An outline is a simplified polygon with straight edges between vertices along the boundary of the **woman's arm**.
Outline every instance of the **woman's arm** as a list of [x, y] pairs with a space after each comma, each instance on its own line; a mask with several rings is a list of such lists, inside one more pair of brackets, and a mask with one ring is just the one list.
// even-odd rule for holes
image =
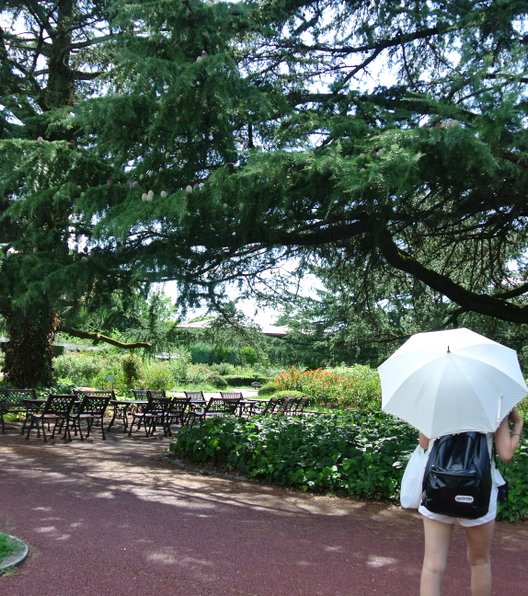
[[424, 435], [424, 434], [420, 432], [419, 435], [419, 443], [422, 448], [426, 450], [428, 448], [429, 444], [429, 438]]
[[[511, 460], [519, 444], [524, 421], [514, 408], [510, 413], [501, 423], [495, 434], [494, 438], [496, 451], [500, 459], [506, 463]], [[513, 425], [510, 431], [510, 422]]]

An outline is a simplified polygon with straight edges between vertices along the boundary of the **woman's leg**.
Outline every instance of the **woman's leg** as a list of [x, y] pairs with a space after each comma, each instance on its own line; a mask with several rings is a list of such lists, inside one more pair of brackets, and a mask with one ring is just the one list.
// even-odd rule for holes
[[472, 596], [491, 596], [491, 566], [490, 553], [494, 530], [495, 520], [481, 525], [465, 528], [467, 540], [467, 556], [471, 571], [471, 592]]
[[446, 567], [453, 526], [453, 524], [444, 523], [424, 517], [424, 537], [425, 541], [424, 556], [420, 585], [420, 596], [440, 596], [441, 581]]

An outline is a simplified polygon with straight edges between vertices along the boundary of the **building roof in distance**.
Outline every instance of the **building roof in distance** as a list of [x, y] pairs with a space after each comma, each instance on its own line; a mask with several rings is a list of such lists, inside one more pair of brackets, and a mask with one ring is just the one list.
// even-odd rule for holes
[[[283, 337], [288, 334], [288, 327], [269, 324], [258, 325], [262, 334], [273, 337]], [[185, 330], [199, 330], [208, 328], [214, 320], [213, 318], [209, 318], [183, 323], [178, 325], [177, 328]]]

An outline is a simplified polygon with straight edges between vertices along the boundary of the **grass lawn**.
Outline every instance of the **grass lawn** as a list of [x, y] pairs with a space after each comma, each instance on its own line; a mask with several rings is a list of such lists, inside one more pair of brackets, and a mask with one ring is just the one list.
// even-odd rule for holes
[[0, 533], [0, 562], [6, 558], [14, 552], [16, 548], [15, 542], [6, 534]]

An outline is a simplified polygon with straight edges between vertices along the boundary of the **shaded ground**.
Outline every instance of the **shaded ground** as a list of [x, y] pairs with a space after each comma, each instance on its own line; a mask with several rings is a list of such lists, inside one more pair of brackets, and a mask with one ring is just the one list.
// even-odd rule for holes
[[[9, 596], [130, 595], [146, 596], [164, 594], [186, 595], [233, 594], [262, 596], [301, 595], [417, 595], [422, 552], [421, 522], [418, 515], [385, 505], [360, 503], [347, 499], [306, 495], [249, 482], [194, 474], [173, 466], [159, 457], [169, 444], [169, 439], [129, 438], [117, 431], [109, 433], [108, 440], [46, 444], [35, 438], [27, 441], [12, 429], [0, 437], [0, 529], [27, 541], [31, 555], [16, 572], [0, 578], [0, 594]], [[512, 525], [498, 522], [493, 554], [495, 594], [526, 594], [528, 583], [528, 526], [521, 523]], [[465, 561], [465, 546], [462, 532], [456, 533], [444, 595], [468, 594], [469, 575]]]

